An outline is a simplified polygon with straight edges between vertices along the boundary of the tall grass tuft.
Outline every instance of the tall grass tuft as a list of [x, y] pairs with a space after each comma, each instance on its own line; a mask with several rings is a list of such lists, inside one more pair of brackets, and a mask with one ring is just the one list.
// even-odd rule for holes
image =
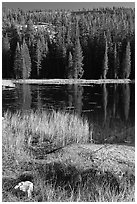
[[38, 146], [47, 145], [53, 146], [56, 148], [75, 143], [87, 143], [89, 139], [93, 132], [89, 132], [89, 126], [88, 121], [73, 114], [62, 112], [55, 111], [49, 112], [41, 111], [43, 112], [37, 111], [33, 111], [24, 113], [19, 112], [12, 114], [9, 112], [4, 113], [3, 128], [3, 156], [7, 158], [13, 158], [17, 161], [22, 160], [27, 158], [30, 159], [29, 156], [25, 150], [34, 143]]

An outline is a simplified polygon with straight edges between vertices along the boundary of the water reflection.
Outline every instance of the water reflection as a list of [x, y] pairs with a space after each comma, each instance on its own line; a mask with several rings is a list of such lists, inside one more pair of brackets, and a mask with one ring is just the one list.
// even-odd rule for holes
[[127, 122], [129, 113], [130, 105], [130, 89], [129, 84], [125, 84], [122, 86], [123, 92], [123, 105], [124, 109], [125, 119]]
[[71, 110], [72, 106], [73, 108], [77, 114], [81, 115], [82, 111], [83, 102], [82, 102], [84, 90], [83, 87], [77, 84], [70, 84], [72, 85], [68, 85], [66, 86], [68, 95], [68, 106]]
[[22, 93], [23, 97], [22, 108], [23, 110], [27, 110], [31, 109], [31, 103], [32, 99], [30, 86], [27, 84], [25, 85], [24, 83], [22, 86]]
[[103, 84], [103, 100], [104, 114], [104, 124], [106, 122], [107, 114], [107, 104], [108, 98], [108, 94], [106, 86], [106, 84]]
[[94, 129], [93, 133], [93, 138], [97, 141], [103, 143], [111, 140], [115, 137], [117, 142], [125, 141], [130, 138], [134, 143], [134, 125], [135, 119], [134, 117], [135, 107], [134, 90], [135, 84], [109, 84], [86, 86], [82, 86], [77, 84], [73, 85], [29, 85], [25, 84], [23, 85], [18, 85], [15, 90], [4, 90], [2, 99], [3, 101], [2, 108], [3, 106], [3, 112], [7, 110], [13, 111], [20, 110], [24, 111], [32, 109], [36, 110], [39, 109], [64, 109], [67, 111], [73, 111], [80, 116], [85, 117], [89, 120], [90, 128]]
[[[103, 84], [103, 102], [104, 118], [104, 122], [106, 122], [107, 116], [107, 112], [111, 112], [112, 109], [112, 117], [115, 118], [119, 118], [117, 117], [123, 118], [123, 120], [127, 121], [128, 119], [129, 114], [130, 110], [130, 100], [131, 102], [130, 95], [130, 86], [129, 84], [117, 85], [119, 84], [114, 84], [112, 93], [108, 93], [109, 88], [107, 84]], [[109, 104], [108, 110], [107, 111], [108, 102]], [[120, 112], [119, 110], [120, 108]]]

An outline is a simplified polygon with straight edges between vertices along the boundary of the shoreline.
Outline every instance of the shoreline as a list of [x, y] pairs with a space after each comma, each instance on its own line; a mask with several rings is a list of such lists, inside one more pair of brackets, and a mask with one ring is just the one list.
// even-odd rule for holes
[[104, 84], [115, 83], [119, 84], [124, 83], [135, 83], [135, 80], [125, 79], [106, 79], [92, 80], [78, 79], [74, 80], [76, 79], [24, 79], [26, 80], [21, 79], [17, 80], [13, 79], [2, 79], [2, 86], [16, 87], [15, 86], [15, 84]]

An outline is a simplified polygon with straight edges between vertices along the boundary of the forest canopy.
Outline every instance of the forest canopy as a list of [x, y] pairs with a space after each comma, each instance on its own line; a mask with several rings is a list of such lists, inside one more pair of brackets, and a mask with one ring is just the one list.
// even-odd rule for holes
[[116, 79], [123, 78], [135, 79], [135, 9], [127, 8], [114, 8], [104, 8], [89, 10], [80, 10], [75, 12], [67, 10], [41, 10], [25, 11], [21, 9], [16, 10], [3, 8], [2, 25], [2, 78], [13, 78], [17, 79], [21, 78], [25, 79], [29, 78], [33, 79], [36, 78], [40, 79], [43, 78], [47, 79], [52, 78], [72, 78], [76, 79], [81, 78], [87, 79], [114, 78]]

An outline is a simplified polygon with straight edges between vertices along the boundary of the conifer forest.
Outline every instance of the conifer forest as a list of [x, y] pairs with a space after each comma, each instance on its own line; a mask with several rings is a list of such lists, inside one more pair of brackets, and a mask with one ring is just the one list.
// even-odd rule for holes
[[124, 79], [135, 79], [135, 9], [127, 8], [114, 8], [104, 8], [89, 10], [69, 11], [71, 10], [35, 10], [31, 11], [8, 9], [3, 8], [2, 15], [2, 78], [23, 79], [51, 79], [55, 78], [62, 79]]

